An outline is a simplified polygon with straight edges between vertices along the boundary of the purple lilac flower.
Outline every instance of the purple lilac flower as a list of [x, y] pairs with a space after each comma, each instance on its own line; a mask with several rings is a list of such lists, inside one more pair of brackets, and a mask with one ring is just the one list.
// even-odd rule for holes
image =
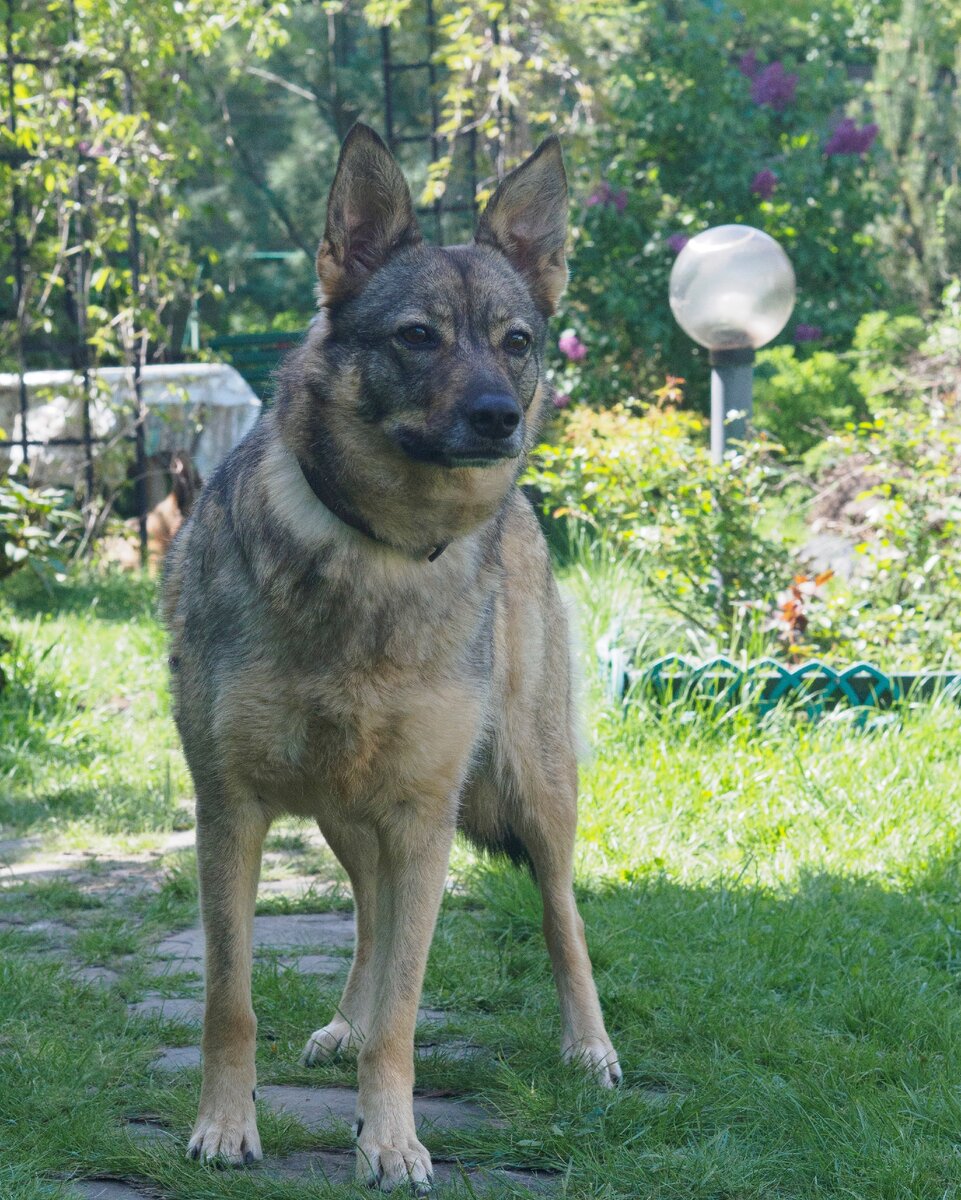
[[762, 69], [753, 79], [751, 91], [752, 100], [759, 105], [766, 105], [779, 112], [783, 110], [794, 101], [799, 76], [795, 73], [788, 73], [779, 60]]
[[844, 118], [838, 124], [825, 145], [825, 154], [829, 156], [836, 155], [862, 155], [871, 148], [878, 133], [878, 126], [872, 122], [859, 128], [852, 118]]
[[763, 200], [769, 200], [775, 192], [778, 182], [778, 178], [774, 172], [769, 169], [764, 169], [755, 175], [751, 184], [751, 192]]
[[667, 238], [667, 244], [675, 254], [679, 254], [691, 239], [688, 235], [681, 233], [676, 233]]
[[741, 57], [738, 64], [738, 68], [741, 74], [748, 78], [753, 80], [757, 76], [761, 69], [757, 61], [757, 55], [756, 50], [751, 49]]
[[628, 195], [624, 189], [614, 190], [605, 179], [587, 199], [586, 204], [589, 207], [600, 205], [607, 207], [614, 207], [619, 214], [625, 210], [628, 200]]
[[561, 335], [558, 342], [559, 349], [570, 361], [575, 362], [583, 360], [587, 354], [587, 346], [582, 343], [573, 329], [567, 329]]
[[823, 334], [822, 327], [800, 323], [794, 328], [794, 339], [795, 343], [813, 342], [818, 341], [822, 338]]
[[556, 409], [565, 409], [571, 402], [571, 396], [566, 393], [555, 393], [553, 397], [553, 404]]

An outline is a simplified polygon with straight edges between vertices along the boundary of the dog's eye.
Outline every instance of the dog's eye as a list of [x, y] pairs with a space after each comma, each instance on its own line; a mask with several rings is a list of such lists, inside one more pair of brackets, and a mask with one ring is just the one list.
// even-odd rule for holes
[[505, 347], [509, 353], [520, 355], [527, 352], [531, 344], [531, 336], [525, 331], [520, 329], [510, 330], [505, 339]]
[[422, 347], [431, 344], [434, 340], [433, 332], [426, 326], [421, 324], [412, 324], [399, 329], [397, 335], [407, 346]]

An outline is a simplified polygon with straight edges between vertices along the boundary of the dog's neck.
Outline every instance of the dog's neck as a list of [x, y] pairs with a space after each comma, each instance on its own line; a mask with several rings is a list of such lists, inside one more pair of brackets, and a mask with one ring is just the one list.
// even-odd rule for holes
[[[298, 457], [298, 464], [308, 484], [316, 497], [325, 508], [344, 524], [356, 530], [377, 544], [388, 546], [394, 549], [401, 549], [374, 532], [367, 520], [346, 501], [336, 490], [326, 472], [320, 468]], [[448, 542], [440, 542], [425, 553], [428, 562], [435, 562], [447, 547]]]

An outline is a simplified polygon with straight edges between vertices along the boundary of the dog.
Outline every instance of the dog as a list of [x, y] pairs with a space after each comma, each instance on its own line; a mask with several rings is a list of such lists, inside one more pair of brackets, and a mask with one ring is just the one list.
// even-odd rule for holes
[[168, 554], [164, 592], [175, 716], [196, 790], [198, 871], [207, 950], [202, 1090], [188, 1155], [242, 1165], [262, 1157], [255, 1112], [255, 1019], [251, 1003], [252, 924], [263, 840], [272, 820], [283, 812], [314, 819], [351, 879], [357, 946], [340, 1005], [331, 1020], [309, 1037], [303, 1059], [308, 1065], [357, 1047], [357, 1177], [387, 1193], [403, 1183], [422, 1196], [430, 1190], [431, 1160], [416, 1134], [412, 1107], [414, 1031], [425, 967], [457, 827], [476, 845], [530, 864], [543, 898], [543, 926], [560, 1000], [563, 1059], [583, 1064], [603, 1086], [620, 1081], [618, 1060], [605, 1028], [572, 885], [577, 783], [574, 706], [566, 619], [538, 521], [516, 483], [549, 394], [544, 372], [545, 328], [566, 283], [567, 182], [559, 142], [551, 137], [501, 182], [480, 218], [472, 244], [438, 249], [422, 242], [404, 175], [376, 132], [358, 123], [342, 144], [317, 260], [321, 316], [278, 373], [276, 402], [212, 477]]
[[[169, 466], [172, 490], [148, 511], [146, 521], [148, 567], [154, 573], [161, 566], [174, 538], [191, 511], [194, 502], [203, 487], [202, 480], [187, 450], [178, 450], [171, 455]], [[108, 536], [101, 541], [101, 553], [104, 560], [117, 565], [123, 570], [135, 570], [141, 567], [138, 518], [124, 521], [125, 534]]]

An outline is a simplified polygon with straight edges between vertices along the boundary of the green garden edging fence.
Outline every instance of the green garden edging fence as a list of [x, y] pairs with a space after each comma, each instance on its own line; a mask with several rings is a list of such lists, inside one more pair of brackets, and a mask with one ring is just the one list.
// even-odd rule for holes
[[942, 694], [961, 700], [961, 671], [933, 670], [889, 675], [869, 663], [859, 662], [838, 670], [816, 659], [794, 667], [768, 657], [742, 667], [722, 655], [702, 662], [682, 655], [668, 655], [644, 666], [633, 665], [631, 653], [618, 646], [600, 652], [608, 670], [609, 689], [613, 698], [624, 701], [634, 694], [646, 694], [659, 700], [726, 705], [750, 704], [765, 714], [781, 702], [792, 703], [814, 715], [838, 706], [886, 708], [906, 700], [929, 700]]

